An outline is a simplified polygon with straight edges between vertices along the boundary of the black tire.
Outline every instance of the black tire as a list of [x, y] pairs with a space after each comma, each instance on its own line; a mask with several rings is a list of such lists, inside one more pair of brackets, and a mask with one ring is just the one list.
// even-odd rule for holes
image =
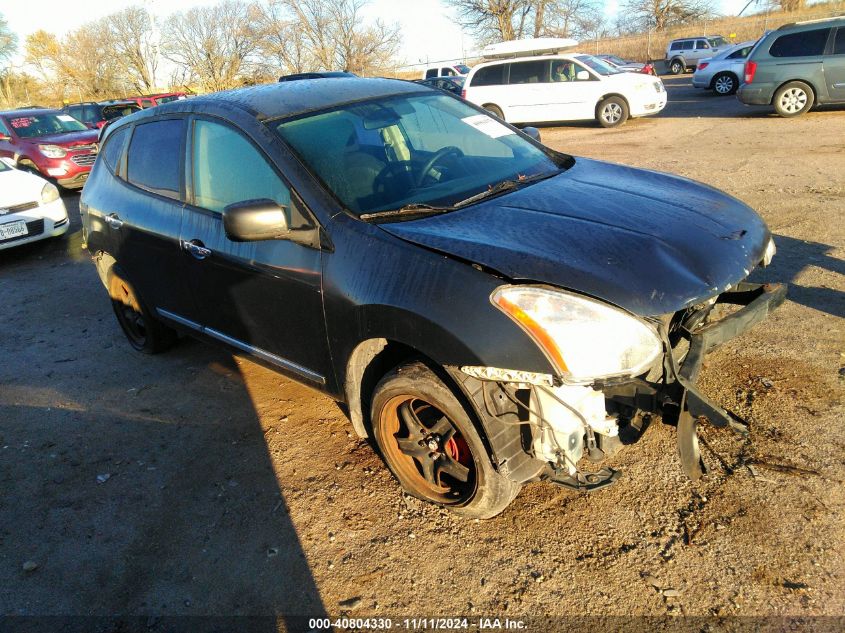
[[737, 76], [729, 72], [724, 72], [716, 75], [711, 82], [711, 87], [716, 94], [724, 96], [733, 95], [737, 90], [739, 86], [739, 80]]
[[626, 122], [629, 116], [629, 110], [627, 102], [623, 98], [616, 96], [612, 96], [606, 98], [599, 103], [596, 108], [596, 119], [601, 126], [605, 128], [616, 127]]
[[489, 112], [503, 121], [505, 120], [502, 110], [498, 106], [491, 104], [487, 104], [482, 107]]
[[686, 71], [686, 67], [683, 61], [678, 58], [676, 58], [670, 61], [669, 70], [672, 75], [679, 75]]
[[775, 92], [772, 103], [778, 115], [789, 118], [803, 114], [812, 108], [815, 100], [814, 91], [808, 84], [800, 81], [792, 81], [783, 85]]
[[501, 513], [518, 494], [522, 486], [507, 479], [494, 469], [488, 452], [473, 422], [473, 417], [462, 405], [452, 390], [423, 363], [413, 362], [396, 368], [383, 377], [374, 390], [371, 408], [371, 421], [374, 440], [385, 463], [407, 493], [423, 500], [446, 507], [458, 514], [472, 518], [487, 519]]
[[139, 299], [131, 285], [112, 267], [108, 274], [108, 288], [116, 318], [131, 346], [137, 351], [148, 354], [154, 354], [162, 352], [173, 346], [177, 339], [176, 332], [155, 318], [151, 314]]

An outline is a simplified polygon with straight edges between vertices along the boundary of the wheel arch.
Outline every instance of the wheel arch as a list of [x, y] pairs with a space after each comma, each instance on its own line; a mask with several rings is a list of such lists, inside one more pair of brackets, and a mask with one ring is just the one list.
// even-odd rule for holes
[[468, 413], [492, 461], [493, 467], [513, 481], [522, 483], [531, 479], [538, 473], [543, 464], [524, 452], [521, 426], [507, 424], [484, 410], [485, 399], [483, 382], [463, 373], [458, 366], [444, 365], [414, 347], [396, 340], [385, 338], [371, 338], [358, 343], [349, 356], [343, 382], [348, 416], [357, 435], [362, 438], [373, 438], [369, 409], [373, 393], [380, 380], [394, 368], [411, 361], [422, 362], [449, 388]]
[[714, 74], [709, 84], [708, 89], [714, 89], [715, 83], [718, 77], [725, 75], [732, 75], [737, 82], [737, 87], [741, 83], [739, 77], [736, 73], [731, 70], [722, 70]]
[[805, 78], [792, 78], [781, 82], [774, 88], [770, 102], [770, 105], [774, 105], [775, 96], [779, 90], [787, 84], [794, 82], [799, 82], [809, 86], [813, 93], [813, 98], [816, 103], [818, 102], [819, 91], [812, 81]]

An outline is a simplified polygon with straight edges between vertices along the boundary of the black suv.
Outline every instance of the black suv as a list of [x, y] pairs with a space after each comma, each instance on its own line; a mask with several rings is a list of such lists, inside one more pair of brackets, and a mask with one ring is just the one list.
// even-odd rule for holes
[[[392, 472], [409, 493], [472, 517], [491, 517], [506, 507], [525, 482], [543, 479], [576, 489], [599, 488], [617, 481], [618, 471], [583, 467], [582, 458], [600, 462], [636, 439], [650, 414], [677, 425], [682, 467], [693, 478], [702, 473], [695, 428], [701, 420], [745, 432], [738, 420], [699, 392], [694, 384], [705, 353], [760, 320], [785, 297], [783, 286], [746, 283], [747, 272], [770, 260], [775, 248], [765, 223], [746, 205], [716, 190], [677, 177], [560, 154], [455, 96], [406, 81], [339, 78], [279, 83], [179, 101], [126, 117], [111, 126], [81, 200], [84, 239], [111, 297], [117, 319], [135, 349], [153, 354], [169, 347], [179, 331], [219, 342], [345, 402], [357, 434], [371, 437]], [[744, 306], [720, 321], [713, 309], [718, 302]]]

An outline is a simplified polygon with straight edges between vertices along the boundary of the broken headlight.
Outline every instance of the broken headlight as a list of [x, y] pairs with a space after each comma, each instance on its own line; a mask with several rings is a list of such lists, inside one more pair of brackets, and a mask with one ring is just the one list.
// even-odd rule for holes
[[535, 286], [501, 286], [491, 294], [491, 302], [517, 323], [540, 347], [566, 384], [588, 384], [599, 379], [634, 376], [647, 371], [663, 351], [662, 343], [656, 331], [650, 325], [622, 310], [605, 303], [563, 291]]

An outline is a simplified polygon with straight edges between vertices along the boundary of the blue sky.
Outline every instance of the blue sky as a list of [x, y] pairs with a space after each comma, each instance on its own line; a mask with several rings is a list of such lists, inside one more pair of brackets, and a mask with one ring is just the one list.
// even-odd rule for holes
[[[365, 12], [370, 17], [379, 17], [389, 23], [399, 22], [403, 39], [400, 54], [408, 64], [451, 58], [463, 57], [464, 52], [473, 50], [473, 39], [462, 33], [451, 10], [439, 0], [371, 0]], [[162, 16], [198, 5], [214, 4], [213, 0], [0, 0], [0, 12], [5, 16], [13, 30], [18, 34], [22, 44], [27, 34], [41, 29], [61, 35], [87, 22], [132, 5], [141, 4], [154, 14]], [[722, 13], [735, 13], [741, 9], [747, 0], [721, 0]], [[610, 16], [616, 11], [617, 0], [606, 0], [606, 11]]]

